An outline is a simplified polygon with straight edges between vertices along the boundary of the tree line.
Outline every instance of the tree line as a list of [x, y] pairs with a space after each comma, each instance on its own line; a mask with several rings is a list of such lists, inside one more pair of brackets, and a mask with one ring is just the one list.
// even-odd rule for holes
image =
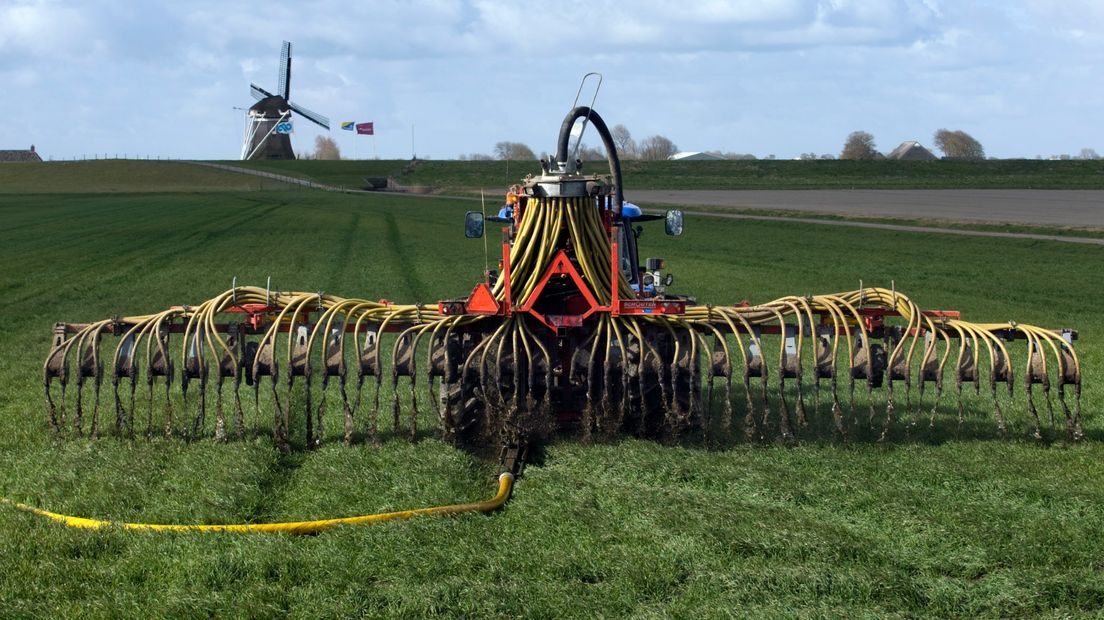
[[[624, 125], [618, 124], [611, 129], [611, 137], [622, 160], [634, 160], [655, 161], [668, 159], [678, 151], [678, 147], [669, 139], [662, 135], [653, 135], [637, 143]], [[967, 132], [960, 130], [938, 129], [933, 136], [933, 144], [943, 155], [944, 159], [961, 160], [985, 160], [985, 152], [981, 143]], [[873, 160], [886, 159], [885, 155], [877, 150], [874, 136], [867, 131], [852, 131], [847, 137], [838, 159], [847, 160]], [[496, 144], [492, 155], [474, 153], [460, 156], [459, 160], [513, 160], [518, 161], [535, 160], [548, 157], [547, 152], [538, 157], [530, 147], [521, 142], [501, 141]], [[316, 136], [314, 153], [304, 157], [322, 160], [341, 160], [341, 152], [335, 141], [327, 136]], [[603, 148], [587, 146], [584, 142], [579, 149], [578, 158], [585, 161], [603, 160], [607, 157]], [[1082, 148], [1078, 155], [1055, 155], [1050, 159], [1069, 160], [1095, 160], [1101, 158], [1093, 148]], [[755, 155], [715, 151], [706, 152], [724, 159], [757, 159]], [[799, 154], [798, 160], [836, 159], [833, 154], [819, 154], [811, 152]], [[770, 160], [776, 159], [772, 154], [764, 158]]]
[[[945, 159], [964, 160], [981, 160], [986, 159], [984, 149], [980, 142], [965, 131], [959, 130], [938, 129], [933, 136], [933, 144], [942, 152]], [[854, 131], [848, 135], [840, 155], [840, 159], [849, 160], [868, 160], [885, 159], [885, 155], [877, 151], [874, 136], [867, 131]]]
[[[652, 161], [668, 159], [678, 151], [677, 145], [670, 139], [662, 135], [652, 135], [636, 143], [631, 133], [624, 125], [619, 124], [610, 129], [612, 140], [621, 160], [643, 160]], [[458, 159], [475, 161], [486, 160], [534, 160], [548, 158], [548, 153], [542, 153], [539, 157], [527, 144], [511, 141], [501, 141], [495, 144], [492, 155], [478, 153], [462, 154]], [[577, 157], [584, 161], [605, 160], [607, 156], [602, 146], [594, 147], [582, 142], [579, 147]]]

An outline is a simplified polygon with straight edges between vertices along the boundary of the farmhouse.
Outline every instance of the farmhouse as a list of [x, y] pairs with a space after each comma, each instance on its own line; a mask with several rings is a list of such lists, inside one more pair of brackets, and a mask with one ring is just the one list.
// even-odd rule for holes
[[914, 161], [926, 161], [938, 159], [933, 153], [916, 141], [905, 141], [887, 155], [887, 159], [893, 160]]
[[679, 152], [669, 157], [669, 160], [690, 161], [710, 161], [723, 160], [724, 158], [720, 156], [704, 152]]
[[13, 162], [41, 162], [42, 160], [32, 144], [29, 150], [0, 150], [0, 163]]

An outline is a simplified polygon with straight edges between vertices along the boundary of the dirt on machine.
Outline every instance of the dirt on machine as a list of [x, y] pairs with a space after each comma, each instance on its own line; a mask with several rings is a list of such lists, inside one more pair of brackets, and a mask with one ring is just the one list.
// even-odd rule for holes
[[[693, 433], [792, 439], [818, 415], [842, 438], [859, 419], [887, 439], [897, 417], [932, 424], [941, 398], [954, 391], [959, 419], [964, 415], [963, 392], [986, 393], [997, 429], [1007, 430], [1005, 411], [1015, 401], [1026, 403], [1032, 436], [1041, 437], [1043, 418], [1062, 426], [1070, 439], [1081, 439], [1081, 368], [1074, 346], [1077, 332], [1011, 322], [969, 323], [955, 310], [925, 310], [894, 287], [787, 297], [761, 303], [706, 303], [676, 292], [664, 259], [641, 257], [638, 243], [643, 226], [661, 226], [670, 235], [682, 234], [682, 212], [647, 214], [624, 200], [619, 156], [605, 121], [592, 107], [575, 105], [561, 123], [555, 154], [509, 191], [498, 214], [467, 213], [465, 234], [482, 238], [489, 224], [501, 226], [501, 268], [487, 273], [468, 294], [430, 306], [238, 285], [210, 299], [149, 314], [57, 325], [43, 371], [47, 421], [54, 432], [70, 434], [231, 439], [247, 435], [245, 409], [270, 421], [276, 447], [291, 450], [290, 420], [303, 420], [306, 447], [316, 447], [336, 424], [346, 443], [379, 440], [383, 435], [418, 437], [419, 412], [432, 408], [444, 439], [478, 451], [504, 451], [512, 462], [523, 457], [525, 449], [561, 431], [596, 440], [625, 435], [669, 440]], [[592, 174], [576, 157], [581, 128], [594, 128], [606, 148], [608, 168]]]

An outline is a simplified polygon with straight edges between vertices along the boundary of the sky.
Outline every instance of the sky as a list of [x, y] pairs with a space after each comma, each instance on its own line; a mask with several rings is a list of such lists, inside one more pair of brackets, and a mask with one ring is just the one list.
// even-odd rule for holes
[[[300, 118], [292, 141], [298, 153], [311, 153], [317, 135], [333, 136], [345, 157], [450, 159], [475, 153], [490, 154], [499, 141], [525, 142], [537, 153], [553, 151], [559, 125], [573, 102], [582, 75], [594, 71], [604, 76], [594, 107], [610, 126], [624, 124], [637, 140], [660, 133], [688, 152], [713, 150], [790, 158], [806, 152], [838, 154], [849, 132], [867, 130], [884, 153], [908, 139], [930, 146], [936, 129], [964, 130], [980, 141], [990, 156], [1035, 158], [1094, 148], [1104, 154], [1104, 0], [689, 0], [685, 1], [573, 0], [537, 3], [496, 0], [335, 2], [265, 1], [0, 0], [0, 100], [6, 121], [0, 132], [0, 149], [36, 147], [45, 160], [102, 156], [237, 159], [240, 155], [251, 82], [275, 92], [281, 40], [293, 41], [291, 101], [331, 118], [329, 133]], [[376, 136], [358, 136], [337, 128], [340, 121], [375, 122]]]

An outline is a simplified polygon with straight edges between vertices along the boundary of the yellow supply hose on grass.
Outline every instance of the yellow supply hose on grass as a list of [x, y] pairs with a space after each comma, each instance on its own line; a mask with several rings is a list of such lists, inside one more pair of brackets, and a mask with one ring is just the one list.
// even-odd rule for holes
[[308, 521], [244, 524], [156, 524], [115, 522], [64, 515], [44, 510], [3, 498], [0, 501], [21, 510], [51, 519], [72, 528], [93, 529], [112, 527], [135, 530], [205, 532], [313, 534], [337, 525], [361, 525], [393, 520], [409, 519], [418, 516], [457, 514], [468, 512], [491, 512], [501, 507], [509, 498], [514, 482], [514, 475], [505, 471], [499, 477], [497, 494], [493, 498], [478, 502], [424, 508], [368, 515]]

